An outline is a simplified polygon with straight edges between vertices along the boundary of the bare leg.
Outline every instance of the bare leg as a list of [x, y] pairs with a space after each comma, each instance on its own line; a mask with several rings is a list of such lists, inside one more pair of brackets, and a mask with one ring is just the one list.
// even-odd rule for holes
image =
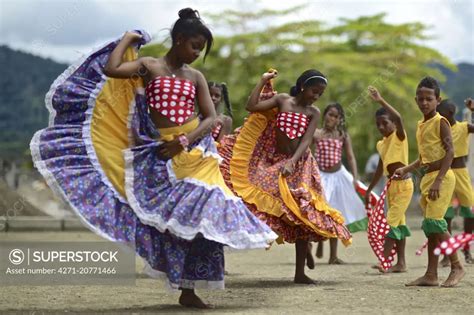
[[406, 238], [401, 239], [403, 240], [398, 240], [396, 241], [397, 249], [396, 247], [397, 253], [397, 263], [396, 265], [392, 267], [391, 271], [395, 273], [399, 273], [406, 272], [407, 268], [406, 267], [405, 252], [406, 242]]
[[312, 243], [310, 242], [308, 242], [308, 247], [306, 259], [306, 264], [309, 269], [311, 269], [311, 270], [315, 268], [315, 264], [314, 259], [312, 255]]
[[[443, 258], [440, 263], [442, 267], [446, 267], [450, 266], [450, 261], [449, 256], [444, 255]], [[447, 227], [450, 234], [452, 234], [451, 229], [452, 222], [452, 218], [445, 218], [445, 219], [447, 223], [448, 227]]]
[[438, 256], [434, 255], [434, 250], [438, 244], [439, 240], [438, 239], [438, 234], [431, 234], [428, 238], [428, 266], [425, 275], [409, 283], [405, 284], [407, 286], [439, 286], [438, 280], [437, 271], [438, 260]]
[[329, 264], [344, 264], [344, 262], [340, 259], [337, 256], [337, 247], [338, 239], [336, 238], [332, 238], [329, 240], [330, 244], [330, 257], [328, 263]]
[[182, 292], [179, 298], [179, 304], [186, 307], [193, 308], [206, 309], [213, 308], [212, 304], [207, 304], [202, 301], [195, 293], [194, 289], [185, 289], [181, 288]]
[[323, 241], [319, 241], [317, 247], [316, 252], [316, 256], [317, 258], [321, 258], [323, 257], [323, 253], [324, 243]]
[[[463, 266], [458, 257], [457, 252], [455, 252], [449, 256], [450, 261], [451, 265], [451, 270], [449, 275], [445, 282], [441, 283], [443, 287], [453, 287], [457, 285], [465, 275], [465, 271]], [[451, 236], [448, 232], [439, 235], [439, 242], [447, 241]]]
[[[390, 256], [390, 253], [392, 249], [395, 244], [396, 240], [388, 237], [386, 237], [384, 241], [384, 257], [387, 258]], [[380, 265], [378, 265], [378, 270], [383, 273], [389, 272], [392, 270], [384, 270], [382, 266]]]
[[306, 275], [304, 270], [308, 249], [308, 243], [310, 242], [303, 240], [296, 240], [295, 244], [296, 258], [296, 265], [294, 281], [295, 283], [304, 284], [315, 284], [315, 281], [310, 278]]

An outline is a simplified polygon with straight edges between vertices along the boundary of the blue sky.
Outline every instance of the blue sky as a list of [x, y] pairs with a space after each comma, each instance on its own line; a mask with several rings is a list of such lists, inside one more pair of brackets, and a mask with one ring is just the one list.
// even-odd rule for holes
[[[347, 0], [288, 1], [266, 0], [257, 1], [239, 0], [216, 1], [148, 0], [127, 1], [121, 0], [0, 0], [0, 43], [38, 55], [63, 62], [71, 62], [108, 40], [120, 36], [125, 30], [138, 28], [147, 30], [158, 38], [167, 36], [167, 31], [176, 19], [178, 10], [184, 7], [191, 7], [200, 11], [203, 19], [210, 25], [211, 20], [205, 18], [207, 12], [217, 13], [225, 9], [246, 10], [257, 8], [283, 9], [299, 4], [307, 4], [304, 10], [284, 18], [265, 22], [267, 24], [280, 24], [290, 20], [309, 19], [321, 20], [330, 25], [338, 24], [338, 18], [355, 18], [362, 15], [370, 15], [383, 12], [387, 13], [387, 21], [391, 23], [420, 22], [430, 26], [427, 35], [434, 37], [423, 44], [435, 48], [455, 62], [474, 62], [474, 2], [470, 0], [400, 0], [396, 1], [380, 0], [351, 1]], [[211, 28], [218, 33], [229, 32], [211, 24]]]

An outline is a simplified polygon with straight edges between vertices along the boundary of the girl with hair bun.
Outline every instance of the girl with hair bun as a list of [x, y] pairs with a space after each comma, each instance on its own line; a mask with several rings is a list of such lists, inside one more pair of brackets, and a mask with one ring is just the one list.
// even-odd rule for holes
[[63, 197], [92, 231], [111, 241], [129, 244], [144, 261], [149, 275], [164, 277], [171, 288], [181, 290], [180, 304], [187, 307], [209, 308], [195, 293], [195, 288], [224, 288], [224, 245], [237, 249], [266, 248], [278, 236], [251, 213], [240, 198], [236, 197], [226, 184], [219, 170], [219, 155], [209, 132], [216, 116], [205, 77], [189, 65], [197, 59], [203, 50], [206, 58], [214, 38], [195, 10], [188, 8], [179, 11], [179, 17], [171, 31], [172, 46], [165, 56], [159, 58], [145, 57], [137, 58], [138, 48], [151, 39], [144, 31], [127, 32], [122, 38], [106, 45], [70, 68], [56, 80], [46, 98], [51, 112], [51, 126], [38, 132], [31, 143], [35, 164], [53, 189]]

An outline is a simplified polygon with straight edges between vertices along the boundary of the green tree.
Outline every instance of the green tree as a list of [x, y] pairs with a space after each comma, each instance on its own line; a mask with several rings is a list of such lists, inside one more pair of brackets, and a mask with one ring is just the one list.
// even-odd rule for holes
[[[322, 111], [328, 103], [336, 101], [342, 104], [346, 111], [348, 131], [351, 135], [359, 167], [363, 167], [367, 159], [375, 150], [375, 143], [381, 137], [376, 128], [373, 117], [378, 105], [369, 100], [366, 92], [368, 84], [376, 86], [385, 98], [400, 111], [404, 119], [410, 142], [410, 160], [414, 160], [417, 155], [415, 136], [416, 122], [422, 117], [414, 101], [416, 85], [423, 76], [431, 75], [442, 81], [446, 80], [441, 72], [429, 64], [437, 63], [452, 70], [456, 70], [455, 66], [445, 57], [435, 50], [424, 46], [426, 26], [420, 23], [390, 24], [384, 21], [385, 14], [381, 14], [353, 19], [341, 19], [339, 25], [330, 27], [318, 20], [297, 21], [275, 26], [268, 26], [255, 31], [255, 25], [265, 25], [266, 19], [281, 17], [304, 9], [302, 6], [283, 11], [266, 10], [255, 12], [240, 12], [229, 10], [207, 17], [212, 20], [212, 24], [233, 30], [232, 34], [216, 36], [214, 46], [205, 63], [197, 62], [195, 66], [202, 70], [208, 80], [223, 81], [228, 84], [235, 114], [235, 126], [239, 126], [247, 114], [244, 108], [248, 95], [264, 71], [271, 67], [278, 69], [280, 75], [276, 80], [276, 89], [280, 92], [287, 92], [296, 80], [300, 73], [309, 68], [315, 68], [323, 72], [328, 78], [329, 84], [325, 94], [316, 104]], [[166, 52], [167, 45], [162, 43], [146, 47], [143, 54], [159, 56]]]

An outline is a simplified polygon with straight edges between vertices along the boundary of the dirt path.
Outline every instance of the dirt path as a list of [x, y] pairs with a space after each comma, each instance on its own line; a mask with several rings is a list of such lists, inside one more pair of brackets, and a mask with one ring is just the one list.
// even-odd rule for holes
[[[275, 246], [269, 251], [259, 250], [226, 252], [226, 268], [230, 273], [226, 280], [226, 291], [199, 291], [204, 299], [217, 305], [217, 309], [207, 312], [217, 314], [227, 313], [238, 314], [300, 314], [304, 313], [333, 314], [347, 313], [364, 314], [420, 313], [467, 314], [471, 313], [474, 299], [474, 269], [472, 265], [466, 266], [467, 274], [462, 283], [456, 289], [432, 288], [405, 288], [404, 283], [423, 274], [427, 256], [419, 257], [415, 256], [415, 250], [424, 240], [423, 232], [416, 230], [408, 241], [407, 256], [409, 271], [403, 274], [380, 275], [369, 266], [375, 261], [364, 234], [359, 233], [354, 236], [354, 245], [346, 249], [340, 247], [340, 257], [349, 263], [343, 266], [330, 266], [325, 263], [327, 259], [317, 261], [316, 269], [307, 273], [320, 283], [315, 286], [295, 285], [291, 282], [294, 269], [294, 247], [289, 245]], [[53, 313], [82, 314], [100, 313], [117, 314], [171, 313], [176, 314], [189, 312], [176, 304], [177, 295], [166, 290], [162, 282], [139, 275], [135, 287], [101, 286], [15, 286], [5, 287], [0, 285], [0, 314], [49, 314]], [[0, 240], [78, 240], [95, 240], [99, 238], [90, 233], [64, 233], [0, 233]], [[445, 280], [449, 270], [439, 268], [440, 280]], [[141, 269], [141, 262], [137, 263], [137, 274]], [[327, 255], [328, 246], [324, 247]]]

